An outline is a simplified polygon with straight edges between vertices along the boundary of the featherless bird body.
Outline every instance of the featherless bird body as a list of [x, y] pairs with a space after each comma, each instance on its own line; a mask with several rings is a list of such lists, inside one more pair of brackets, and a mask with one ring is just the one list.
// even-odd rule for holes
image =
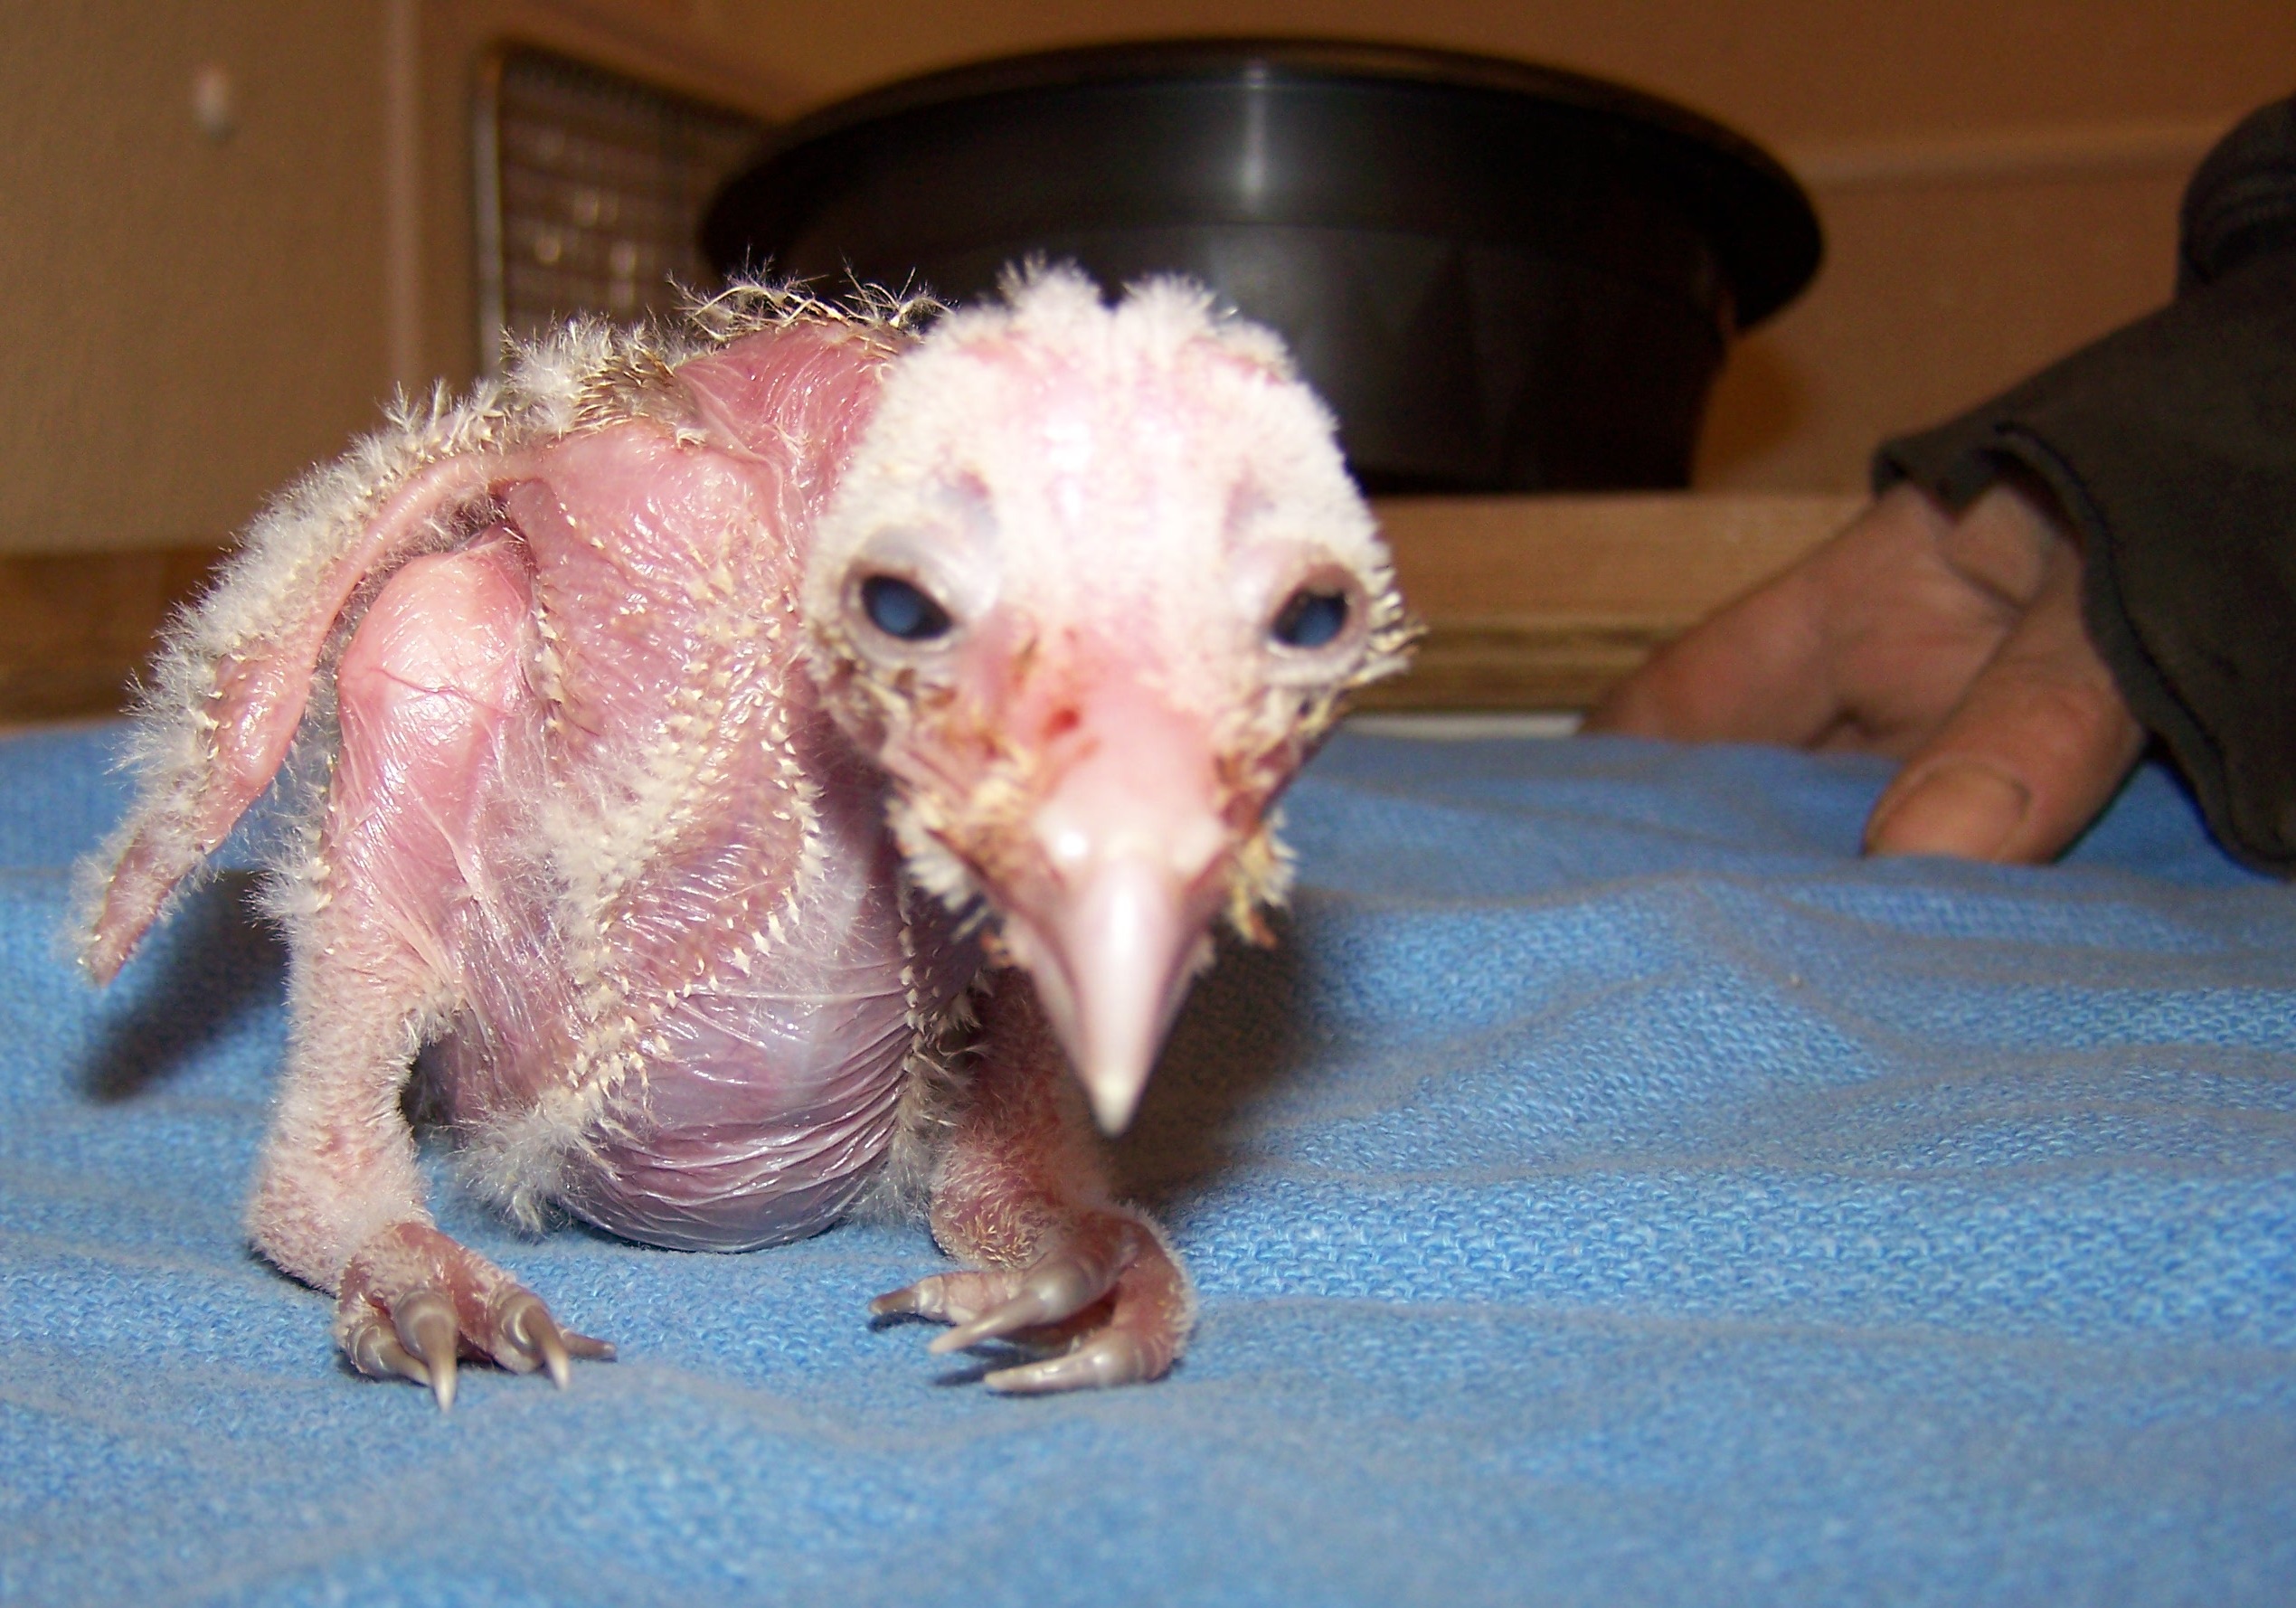
[[468, 1180], [531, 1226], [562, 1210], [632, 1239], [684, 1249], [742, 1250], [802, 1236], [872, 1203], [915, 1204], [968, 1267], [879, 1299], [874, 1310], [950, 1322], [940, 1350], [1008, 1337], [1044, 1354], [989, 1376], [1000, 1389], [1056, 1389], [1158, 1376], [1186, 1343], [1193, 1297], [1154, 1224], [1110, 1197], [1091, 1123], [1121, 1129], [1221, 913], [1254, 938], [1286, 875], [1268, 812], [1352, 686], [1398, 664], [1407, 634], [1383, 549], [1332, 446], [1330, 423], [1270, 336], [1176, 283], [1145, 286], [1111, 308], [1082, 277], [1058, 270], [1014, 280], [1005, 305], [948, 314], [882, 298], [839, 308], [770, 287], [740, 287], [670, 330], [579, 325], [520, 354], [505, 383], [413, 411], [282, 497], [165, 650], [138, 726], [139, 803], [89, 874], [85, 960], [102, 980], [279, 773], [302, 806], [269, 889], [291, 951], [288, 1062], [248, 1218], [254, 1244], [283, 1270], [337, 1296], [336, 1338], [361, 1370], [421, 1380], [450, 1404], [460, 1356], [553, 1375], [611, 1348], [559, 1326], [538, 1297], [432, 1225], [402, 1099], [421, 1046]]

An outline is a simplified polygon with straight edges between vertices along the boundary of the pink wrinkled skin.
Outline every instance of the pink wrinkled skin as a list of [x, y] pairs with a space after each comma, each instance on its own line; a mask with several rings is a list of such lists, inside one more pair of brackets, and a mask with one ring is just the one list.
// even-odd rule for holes
[[[751, 615], [756, 599], [790, 596], [800, 555], [786, 544], [742, 541], [793, 500], [803, 521], [825, 489], [783, 461], [680, 449], [661, 426], [637, 421], [551, 446], [527, 478], [496, 493], [522, 542], [534, 598], [506, 601], [500, 616], [508, 665], [530, 612], [556, 630], [555, 716], [523, 685], [500, 715], [485, 702], [486, 752], [421, 791], [420, 821], [396, 827], [405, 863], [429, 885], [498, 889], [443, 913], [440, 935], [470, 993], [469, 1020], [448, 1043], [449, 1106], [458, 1125], [474, 1130], [525, 1110], [622, 1026], [585, 1005], [553, 932], [555, 884], [525, 832], [526, 800], [573, 788], [601, 767], [640, 767], [661, 743], [665, 712], [716, 726], [716, 752], [699, 752], [676, 850], [612, 902], [612, 953], [589, 970], [611, 977], [620, 1003], [664, 1001], [633, 1047], [644, 1074], [619, 1082], [598, 1140], [576, 1159], [559, 1197], [597, 1225], [647, 1243], [685, 1249], [745, 1250], [817, 1233], [848, 1208], [888, 1152], [903, 1067], [922, 1023], [940, 1016], [976, 965], [951, 940], [945, 913], [925, 903], [904, 922], [896, 855], [883, 831], [883, 784], [829, 720], [799, 662], [801, 632], [785, 604], [778, 644], [745, 653], [712, 641], [729, 608]], [[795, 426], [833, 441], [872, 400], [849, 346], [812, 353], [787, 336], [763, 336], [686, 367], [689, 384], [727, 367], [776, 404], [752, 424]], [[412, 652], [436, 654], [468, 626], [427, 601], [414, 609]], [[770, 915], [789, 936], [742, 968], [725, 933], [765, 930]], [[800, 910], [780, 914], [805, 853], [818, 858]], [[435, 831], [448, 790], [474, 795], [449, 832]], [[801, 844], [794, 792], [813, 790], [815, 843]], [[610, 549], [582, 539], [600, 528], [624, 533]], [[450, 875], [430, 862], [442, 852], [476, 873]], [[724, 586], [695, 589], [692, 578], [723, 573]]]
[[[1073, 275], [1021, 283], [1008, 307], [952, 317], [921, 344], [889, 308], [857, 317], [763, 288], [676, 338], [579, 328], [528, 355], [505, 391], [416, 414], [284, 497], [163, 659], [142, 744], [143, 799], [91, 879], [84, 956], [99, 980], [115, 972], [169, 897], [282, 768], [303, 780], [308, 830], [272, 893], [292, 951], [289, 1057], [249, 1219], [251, 1238], [281, 1269], [337, 1296], [336, 1338], [362, 1371], [420, 1380], [450, 1405], [458, 1357], [568, 1379], [571, 1360], [610, 1354], [431, 1224], [399, 1097], [425, 1042], [469, 1182], [530, 1224], [562, 1209], [629, 1239], [688, 1250], [742, 1251], [813, 1234], [869, 1200], [922, 1200], [942, 1245], [972, 1266], [880, 1298], [875, 1310], [952, 1323], [936, 1349], [1006, 1338], [1044, 1355], [989, 1376], [999, 1389], [1057, 1389], [1157, 1377], [1185, 1343], [1194, 1300], [1155, 1225], [1111, 1198], [1085, 1105], [1120, 1127], [1223, 907], [1251, 932], [1283, 871], [1261, 818], [1348, 687], [1397, 663], [1404, 629], [1384, 560], [1315, 407], [1263, 333], [1218, 320], [1184, 287], [1153, 288], [1111, 312]], [[882, 573], [920, 588], [946, 610], [940, 634], [896, 639], [867, 613], [860, 581]], [[1269, 624], [1303, 587], [1347, 599], [1346, 635], [1293, 647]]]

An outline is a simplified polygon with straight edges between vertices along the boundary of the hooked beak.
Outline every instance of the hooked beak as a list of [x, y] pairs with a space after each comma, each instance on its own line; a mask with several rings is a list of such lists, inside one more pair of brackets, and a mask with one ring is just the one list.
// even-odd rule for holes
[[1211, 753], [1203, 737], [1169, 712], [1131, 710], [1121, 720], [1095, 722], [1104, 739], [1073, 762], [1034, 813], [1021, 884], [1002, 889], [1005, 943], [1027, 971], [1105, 1133], [1120, 1133], [1131, 1120], [1164, 1038], [1193, 979], [1212, 959], [1211, 923], [1225, 895], [1227, 865], [1235, 836], [1218, 813]]

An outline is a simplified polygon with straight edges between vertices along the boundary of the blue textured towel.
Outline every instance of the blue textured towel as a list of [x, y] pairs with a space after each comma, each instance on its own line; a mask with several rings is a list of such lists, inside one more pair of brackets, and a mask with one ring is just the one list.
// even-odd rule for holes
[[1229, 953], [1193, 1001], [1123, 1156], [1131, 1189], [1165, 1214], [1204, 1293], [1196, 1345], [1167, 1384], [1099, 1395], [995, 1400], [912, 1325], [871, 1330], [863, 1301], [938, 1265], [922, 1229], [846, 1227], [796, 1247], [730, 1258], [653, 1252], [569, 1228], [527, 1243], [449, 1193], [446, 1225], [525, 1276], [572, 1322], [619, 1341], [623, 1361], [581, 1368], [571, 1393], [476, 1369], [447, 1419], [415, 1388], [359, 1382], [331, 1357], [326, 1304], [250, 1256], [237, 1218], [280, 1038], [279, 948], [242, 914], [243, 879], [199, 895], [109, 994], [90, 992], [58, 957], [69, 864], [121, 807], [99, 731], [0, 743], [0, 1004], [10, 1055], [0, 1083], [0, 1600], [14, 1603], [1042, 1604], [1058, 1603], [2285, 1603], [2296, 1598], [2296, 893], [2247, 877], [2213, 851], [2170, 780], [2144, 773], [2066, 865], [2036, 871], [1855, 858], [1879, 767], [1748, 750], [1342, 737], [1288, 803], [1305, 876], [1280, 950]]

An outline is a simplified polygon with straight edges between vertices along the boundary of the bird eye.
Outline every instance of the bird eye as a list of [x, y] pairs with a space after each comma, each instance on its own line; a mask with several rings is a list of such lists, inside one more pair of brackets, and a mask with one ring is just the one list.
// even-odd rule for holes
[[871, 622], [883, 634], [902, 641], [926, 642], [937, 639], [950, 632], [953, 623], [947, 610], [921, 589], [908, 581], [892, 575], [879, 574], [867, 577], [860, 586], [861, 603]]
[[1349, 601], [1346, 593], [1302, 587], [1292, 593], [1274, 618], [1270, 634], [1276, 642], [1287, 648], [1311, 649], [1326, 646], [1338, 637], [1348, 624]]

